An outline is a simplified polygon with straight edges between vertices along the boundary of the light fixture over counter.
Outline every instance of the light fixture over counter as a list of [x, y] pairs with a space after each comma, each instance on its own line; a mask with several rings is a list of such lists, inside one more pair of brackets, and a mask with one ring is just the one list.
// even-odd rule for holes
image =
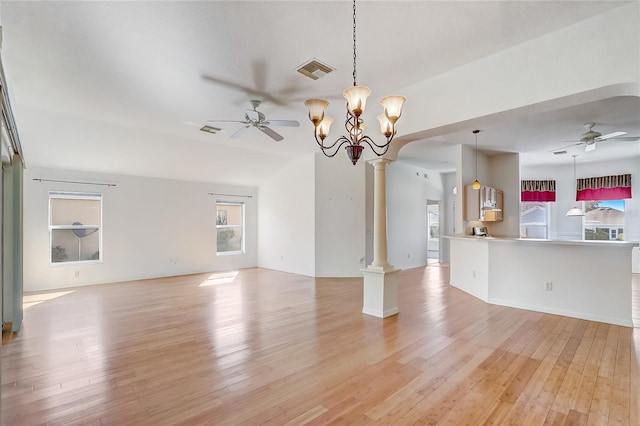
[[[584, 216], [584, 213], [581, 207], [575, 206], [574, 206], [567, 211], [566, 216], [569, 217], [577, 217]], [[574, 192], [577, 193], [577, 189], [576, 166], [576, 159], [577, 155], [573, 155], [573, 164], [574, 186]]]
[[482, 187], [477, 177], [478, 173], [478, 141], [477, 137], [480, 130], [473, 130], [472, 133], [475, 134], [475, 180], [472, 185], [473, 190], [478, 190]]
[[358, 86], [356, 80], [357, 75], [356, 68], [356, 0], [353, 4], [353, 86], [345, 90], [342, 95], [347, 99], [345, 127], [348, 136], [341, 136], [330, 145], [323, 144], [334, 120], [323, 113], [330, 102], [322, 99], [308, 99], [305, 104], [309, 110], [309, 117], [314, 126], [314, 136], [323, 153], [328, 157], [334, 157], [344, 144], [350, 161], [355, 165], [361, 156], [365, 143], [373, 150], [376, 155], [381, 156], [386, 153], [396, 133], [396, 123], [402, 114], [402, 107], [406, 98], [398, 95], [384, 97], [380, 101], [384, 109], [383, 113], [377, 116], [381, 130], [386, 139], [386, 143], [378, 144], [369, 137], [364, 134], [365, 124], [361, 116], [365, 109], [367, 99], [371, 92], [370, 88], [363, 86]]

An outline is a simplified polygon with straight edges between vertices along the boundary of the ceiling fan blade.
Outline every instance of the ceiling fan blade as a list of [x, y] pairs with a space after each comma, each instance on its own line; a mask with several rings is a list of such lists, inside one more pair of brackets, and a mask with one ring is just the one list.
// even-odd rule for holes
[[222, 79], [213, 76], [207, 75], [203, 75], [202, 78], [208, 81], [228, 87], [241, 91], [253, 98], [260, 98], [268, 101], [277, 105], [284, 105], [284, 102], [276, 98], [269, 93], [265, 91], [258, 88], [252, 88], [248, 86]]
[[245, 121], [235, 120], [208, 120], [204, 123], [238, 123], [249, 124]]
[[640, 136], [636, 136], [634, 137], [617, 137], [611, 138], [612, 140], [617, 141], [631, 141], [631, 142], [640, 140]]
[[270, 128], [266, 126], [258, 126], [257, 128], [264, 133], [276, 141], [280, 141], [284, 139], [284, 137], [276, 132], [274, 131]]
[[230, 134], [230, 138], [234, 139], [237, 138], [248, 129], [252, 125], [246, 125], [235, 131], [231, 136]]
[[553, 153], [559, 151], [561, 151], [565, 149], [583, 144], [583, 142], [577, 142], [579, 143], [575, 143], [561, 147], [547, 151]]
[[604, 140], [617, 137], [620, 136], [626, 135], [627, 133], [628, 132], [618, 131], [617, 132], [613, 132], [608, 134], [597, 137], [596, 140]]
[[293, 127], [299, 127], [300, 125], [299, 121], [293, 120], [269, 120], [269, 121], [264, 124], [266, 124], [278, 126]]

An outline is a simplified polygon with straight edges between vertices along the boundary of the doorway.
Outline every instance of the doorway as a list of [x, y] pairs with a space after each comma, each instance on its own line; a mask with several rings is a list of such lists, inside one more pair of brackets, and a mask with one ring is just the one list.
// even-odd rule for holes
[[427, 200], [427, 263], [435, 261], [439, 261], [440, 255], [440, 200]]

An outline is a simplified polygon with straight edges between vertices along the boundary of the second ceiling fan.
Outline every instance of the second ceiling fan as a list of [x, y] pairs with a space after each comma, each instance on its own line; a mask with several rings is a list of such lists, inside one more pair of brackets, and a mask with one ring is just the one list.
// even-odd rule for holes
[[593, 129], [595, 127], [595, 123], [586, 123], [584, 127], [586, 131], [581, 135], [579, 140], [567, 142], [577, 142], [557, 149], [551, 150], [554, 153], [560, 153], [567, 148], [575, 146], [584, 145], [586, 153], [596, 149], [596, 144], [607, 140], [626, 141], [637, 141], [640, 137], [623, 137], [628, 133], [625, 131], [618, 131], [609, 133], [604, 135], [600, 132]]

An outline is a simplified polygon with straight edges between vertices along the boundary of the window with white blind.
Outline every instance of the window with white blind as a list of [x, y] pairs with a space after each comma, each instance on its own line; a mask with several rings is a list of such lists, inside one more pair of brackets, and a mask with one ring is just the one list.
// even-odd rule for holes
[[49, 192], [49, 230], [50, 236], [51, 264], [57, 264], [87, 262], [102, 262], [102, 194], [90, 193]]

